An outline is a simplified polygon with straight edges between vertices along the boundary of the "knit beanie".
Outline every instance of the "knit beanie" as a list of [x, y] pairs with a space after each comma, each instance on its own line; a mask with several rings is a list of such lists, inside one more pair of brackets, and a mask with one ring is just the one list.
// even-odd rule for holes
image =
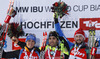
[[82, 35], [85, 41], [85, 35], [84, 31], [80, 28], [77, 30], [76, 31], [74, 34], [74, 38], [76, 35]]
[[36, 37], [33, 35], [31, 34], [26, 37], [26, 42], [29, 40], [34, 40], [36, 44]]

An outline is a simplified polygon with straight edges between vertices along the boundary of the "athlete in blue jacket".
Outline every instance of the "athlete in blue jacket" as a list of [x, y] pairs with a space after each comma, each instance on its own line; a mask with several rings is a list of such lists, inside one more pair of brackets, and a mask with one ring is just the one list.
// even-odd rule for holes
[[65, 40], [66, 40], [69, 46], [70, 50], [69, 53], [70, 51], [69, 59], [89, 59], [89, 50], [87, 46], [86, 46], [84, 42], [85, 38], [85, 34], [83, 30], [82, 29], [78, 29], [75, 33], [74, 36], [75, 44], [71, 43], [65, 36], [62, 31], [60, 27], [60, 25], [58, 21], [58, 14], [56, 13], [54, 14], [55, 28], [56, 32], [58, 33], [60, 37], [61, 37]]

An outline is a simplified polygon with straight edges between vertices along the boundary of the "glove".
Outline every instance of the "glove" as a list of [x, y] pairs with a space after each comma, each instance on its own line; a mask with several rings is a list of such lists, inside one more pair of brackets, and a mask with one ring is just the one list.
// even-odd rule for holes
[[53, 15], [54, 19], [56, 19], [54, 18], [58, 19], [58, 13], [56, 11]]
[[55, 24], [58, 23], [58, 15], [56, 11], [53, 15]]
[[95, 56], [97, 49], [98, 48], [92, 47], [91, 51], [91, 55]]
[[11, 18], [12, 17], [13, 17], [17, 14], [15, 10], [12, 8], [11, 7], [10, 11], [6, 17], [7, 18], [3, 21], [6, 23], [10, 23], [9, 22]]
[[44, 51], [45, 50], [45, 46], [42, 46], [41, 49], [41, 51]]
[[14, 2], [14, 0], [12, 1], [10, 0], [9, 7], [8, 7], [6, 19], [4, 21], [5, 23], [9, 23], [9, 22], [11, 18], [12, 16], [13, 18], [16, 14], [16, 12], [13, 8]]

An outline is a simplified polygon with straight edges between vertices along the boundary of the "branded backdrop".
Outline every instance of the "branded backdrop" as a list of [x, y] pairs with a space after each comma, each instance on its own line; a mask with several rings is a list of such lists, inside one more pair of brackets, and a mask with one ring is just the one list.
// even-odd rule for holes
[[[52, 29], [52, 31], [55, 30], [54, 27], [53, 17], [53, 13], [51, 12], [51, 8], [52, 4], [60, 0], [13, 0], [15, 1], [14, 4], [14, 8], [17, 12], [17, 14], [14, 19], [13, 17], [10, 22], [17, 22], [21, 24], [26, 34], [27, 33], [34, 33], [36, 35], [37, 39], [37, 42], [40, 43], [35, 45], [39, 46], [42, 42], [43, 36], [43, 32], [47, 32], [47, 35]], [[64, 1], [68, 6], [69, 4], [69, 15], [65, 15], [62, 19], [59, 19], [61, 26], [61, 28], [66, 37], [70, 40], [73, 41], [74, 33], [77, 29], [81, 27], [82, 28], [84, 29], [87, 39], [88, 37], [88, 31], [87, 27], [89, 27], [89, 25], [88, 25], [91, 19], [91, 24], [96, 26], [96, 37], [99, 37], [100, 36], [99, 32], [100, 34], [99, 28], [100, 30], [100, 20], [99, 22], [100, 18], [100, 0], [85, 0], [87, 1], [81, 0], [74, 0], [76, 1], [70, 0], [61, 0]], [[0, 23], [3, 24], [4, 22], [4, 20], [7, 14], [6, 13], [9, 3], [9, 0], [4, 0], [0, 1]], [[12, 44], [14, 47], [14, 44], [10, 43], [8, 43], [8, 42], [12, 42], [11, 41], [7, 36], [7, 45], [7, 50], [12, 50]], [[26, 36], [22, 37], [20, 38], [26, 38], [24, 37]]]

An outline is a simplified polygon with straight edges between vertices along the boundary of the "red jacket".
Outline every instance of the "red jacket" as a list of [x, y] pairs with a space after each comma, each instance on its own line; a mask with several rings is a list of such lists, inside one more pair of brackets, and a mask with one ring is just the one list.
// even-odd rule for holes
[[[85, 49], [86, 48], [82, 48], [81, 50], [80, 48], [76, 55], [76, 58], [79, 59], [87, 59], [87, 55]], [[72, 48], [72, 50], [70, 52], [70, 59], [73, 59], [74, 57], [74, 48]]]
[[[69, 59], [76, 59], [74, 58], [79, 59], [89, 59], [89, 49], [87, 45], [86, 46], [84, 42], [82, 45], [75, 56], [74, 57], [75, 51], [74, 52], [75, 47], [73, 46], [70, 52], [70, 54]], [[78, 48], [79, 47], [75, 48], [78, 49]]]
[[[24, 51], [26, 50], [25, 49], [21, 51], [23, 53], [20, 53], [20, 55], [19, 59], [27, 59], [25, 55], [25, 52], [27, 53], [28, 57], [29, 57], [31, 53], [32, 52]], [[38, 55], [37, 51], [34, 51], [32, 54], [32, 55], [31, 59], [39, 59], [39, 55]], [[30, 58], [28, 58], [28, 59], [29, 59]]]

